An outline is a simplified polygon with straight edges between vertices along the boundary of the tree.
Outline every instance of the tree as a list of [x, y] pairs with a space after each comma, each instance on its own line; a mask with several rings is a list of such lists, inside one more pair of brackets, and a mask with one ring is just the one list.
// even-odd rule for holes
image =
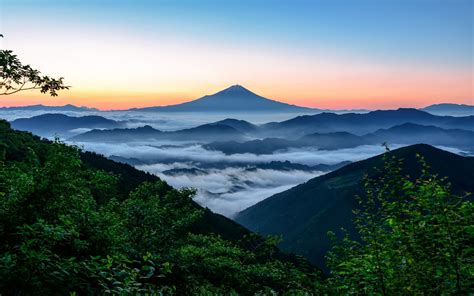
[[[16, 55], [10, 50], [2, 50], [0, 52], [0, 95], [10, 95], [21, 91], [39, 89], [43, 93], [48, 93], [52, 96], [58, 96], [57, 92], [65, 89], [69, 89], [69, 86], [65, 86], [62, 77], [56, 79], [48, 76], [40, 75], [42, 73], [38, 70], [34, 69], [29, 65], [23, 65]], [[0, 34], [0, 38], [4, 38], [2, 34]]]
[[328, 256], [331, 272], [330, 283], [337, 293], [345, 294], [418, 295], [434, 295], [467, 294], [473, 286], [474, 255], [472, 245], [474, 238], [474, 207], [467, 194], [460, 196], [453, 194], [446, 180], [431, 174], [428, 166], [420, 155], [419, 160], [422, 168], [421, 177], [414, 179], [402, 175], [401, 160], [386, 155], [385, 168], [374, 178], [367, 178], [365, 184], [366, 196], [359, 198], [360, 208], [354, 212], [355, 222], [360, 238], [356, 241], [345, 235], [341, 243], [336, 244]]

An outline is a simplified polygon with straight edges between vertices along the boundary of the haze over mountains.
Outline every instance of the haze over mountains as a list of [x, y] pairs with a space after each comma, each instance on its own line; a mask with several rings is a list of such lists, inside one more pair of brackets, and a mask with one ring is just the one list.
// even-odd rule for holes
[[344, 114], [324, 113], [313, 115], [309, 115], [299, 116], [282, 122], [270, 123], [263, 125], [262, 128], [271, 134], [282, 135], [289, 137], [294, 138], [313, 133], [322, 133], [343, 131], [352, 133], [358, 135], [373, 132], [381, 128], [388, 128], [408, 122], [421, 125], [431, 125], [446, 128], [460, 128], [468, 130], [474, 130], [474, 116], [459, 117], [447, 116], [437, 116], [415, 109], [401, 108], [397, 110], [379, 110], [361, 114], [351, 113]]
[[313, 115], [299, 116], [289, 120], [257, 125], [242, 120], [228, 119], [191, 128], [170, 132], [163, 132], [148, 126], [133, 129], [93, 130], [73, 137], [69, 140], [84, 142], [120, 142], [162, 140], [209, 142], [203, 148], [222, 151], [226, 154], [247, 153], [270, 154], [278, 150], [292, 148], [311, 147], [319, 149], [336, 149], [356, 147], [362, 145], [376, 145], [384, 142], [407, 145], [421, 143], [436, 145], [441, 145], [474, 151], [474, 116], [461, 117], [443, 116], [437, 116], [414, 109], [400, 109], [396, 110], [376, 111], [362, 114], [349, 113], [345, 114], [324, 113]]
[[11, 122], [11, 126], [15, 129], [20, 130], [29, 131], [35, 134], [45, 137], [50, 137], [54, 136], [69, 137], [75, 134], [86, 131], [90, 129], [109, 129], [123, 127], [123, 122], [116, 121], [99, 116], [89, 115], [90, 116], [73, 117], [61, 114], [41, 114], [43, 115], [34, 116], [30, 118], [20, 118]]
[[247, 153], [264, 154], [270, 154], [278, 150], [293, 148], [310, 147], [328, 150], [356, 147], [362, 145], [377, 145], [385, 142], [387, 143], [408, 145], [420, 143], [452, 147], [456, 147], [474, 152], [474, 132], [465, 130], [455, 129], [444, 129], [433, 126], [427, 126], [410, 123], [405, 123], [386, 129], [380, 129], [374, 132], [360, 136], [346, 132], [316, 133], [307, 135], [295, 140], [290, 140], [279, 138], [269, 138], [253, 140], [245, 142], [238, 142], [234, 141], [226, 142], [215, 142], [204, 145], [208, 149], [221, 151], [227, 154]]
[[[362, 113], [369, 112], [369, 110], [360, 109], [354, 110], [331, 110], [305, 107], [284, 103], [266, 98], [255, 93], [240, 85], [236, 84], [218, 92], [191, 101], [173, 105], [163, 106], [156, 106], [140, 108], [133, 108], [121, 111], [163, 112], [196, 112], [200, 113], [204, 112], [239, 113], [246, 112], [269, 113], [307, 113], [305, 114], [320, 113], [326, 111], [336, 113]], [[443, 103], [428, 106], [418, 109], [436, 115], [465, 116], [474, 115], [474, 105]], [[0, 111], [29, 111], [60, 112], [86, 112], [99, 111], [94, 108], [80, 107], [69, 104], [62, 106], [56, 106], [36, 105], [12, 107], [0, 107]]]
[[460, 104], [455, 104], [443, 103], [441, 104], [436, 104], [425, 107], [420, 109], [420, 110], [428, 112], [435, 115], [442, 115], [463, 116], [467, 116], [474, 115], [474, 106], [472, 105]]
[[102, 142], [126, 142], [135, 141], [158, 140], [191, 141], [197, 141], [201, 142], [206, 141], [213, 141], [221, 139], [236, 139], [240, 140], [245, 139], [241, 132], [230, 126], [222, 124], [207, 124], [193, 128], [170, 132], [165, 132], [154, 129], [150, 126], [146, 126], [133, 129], [93, 130], [70, 138], [71, 141]]

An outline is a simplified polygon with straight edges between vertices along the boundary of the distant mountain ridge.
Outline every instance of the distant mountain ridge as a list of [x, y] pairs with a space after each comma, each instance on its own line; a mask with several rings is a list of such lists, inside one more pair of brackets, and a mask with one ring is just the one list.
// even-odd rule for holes
[[41, 136], [48, 137], [54, 136], [56, 134], [60, 136], [70, 136], [72, 130], [77, 129], [117, 128], [123, 126], [123, 123], [99, 116], [88, 115], [88, 116], [75, 117], [57, 113], [47, 113], [41, 115], [30, 117], [32, 118], [20, 118], [12, 121], [11, 124], [12, 128], [19, 130], [28, 131]]
[[65, 105], [61, 106], [50, 106], [39, 104], [36, 105], [20, 106], [4, 107], [0, 107], [0, 111], [22, 111], [20, 110], [27, 111], [67, 111], [76, 112], [95, 111], [99, 111], [98, 109], [94, 108], [87, 107], [81, 106], [77, 106], [70, 104]]
[[469, 116], [474, 115], [474, 105], [460, 104], [446, 103], [443, 103], [439, 104], [435, 104], [422, 108], [420, 108], [420, 110], [428, 112], [435, 115], [441, 115], [464, 116]]
[[361, 135], [375, 131], [379, 129], [386, 128], [407, 123], [412, 123], [422, 125], [431, 125], [443, 128], [456, 128], [474, 131], [474, 116], [459, 117], [447, 116], [439, 116], [415, 109], [403, 108], [395, 110], [379, 110], [361, 114], [355, 113], [338, 114], [330, 113], [323, 113], [312, 115], [307, 115], [299, 116], [285, 121], [269, 123], [262, 125], [261, 129], [269, 134], [280, 135], [295, 139], [302, 136], [313, 133], [346, 132]]
[[236, 139], [241, 140], [245, 139], [244, 134], [236, 129], [230, 126], [222, 124], [205, 124], [192, 128], [175, 131], [162, 131], [154, 128], [148, 125], [136, 128], [123, 128], [103, 130], [96, 129], [80, 134], [69, 139], [70, 141], [99, 142], [127, 142], [134, 141], [157, 140], [195, 141], [214, 141], [220, 139]]
[[225, 142], [215, 142], [204, 145], [206, 149], [220, 151], [228, 155], [239, 153], [270, 154], [283, 149], [308, 147], [325, 150], [330, 150], [346, 148], [352, 148], [363, 145], [379, 145], [385, 142], [391, 144], [411, 145], [416, 144], [426, 144], [453, 147], [466, 150], [470, 152], [474, 152], [474, 132], [460, 129], [445, 129], [433, 126], [427, 126], [410, 123], [403, 124], [394, 126], [387, 129], [380, 129], [374, 132], [359, 136], [346, 132], [318, 133], [309, 134], [295, 140], [291, 140], [279, 138], [269, 138], [253, 140], [239, 143], [235, 141]]
[[[366, 113], [371, 111], [364, 109], [335, 110], [316, 108], [303, 107], [271, 100], [258, 95], [239, 85], [235, 85], [211, 95], [207, 95], [203, 97], [187, 102], [174, 105], [145, 107], [141, 108], [133, 108], [115, 111], [157, 111], [170, 112], [209, 111], [213, 111], [212, 108], [217, 108], [217, 111], [252, 111], [246, 106], [245, 108], [238, 103], [252, 103], [257, 102], [258, 111], [265, 111], [260, 108], [271, 107], [266, 111], [273, 111], [287, 108], [294, 113], [296, 111], [309, 112], [354, 113]], [[449, 103], [439, 103], [416, 109], [435, 115], [444, 116], [469, 116], [474, 115], [474, 105]], [[91, 107], [68, 104], [60, 106], [52, 106], [40, 104], [35, 105], [0, 107], [0, 111], [44, 111], [85, 112], [90, 111], [101, 112], [101, 110]], [[237, 101], [237, 103], [232, 104], [231, 100], [237, 98], [241, 98], [247, 101]], [[234, 109], [229, 110], [229, 107]]]
[[350, 113], [344, 114], [323, 113], [314, 115], [298, 116], [285, 121], [256, 125], [243, 120], [234, 119], [230, 118], [192, 128], [170, 132], [163, 132], [148, 126], [132, 129], [94, 130], [75, 136], [70, 140], [89, 142], [98, 142], [103, 141], [118, 142], [141, 141], [151, 139], [207, 142], [204, 147], [211, 150], [219, 150], [227, 154], [244, 153], [268, 154], [280, 149], [295, 148], [307, 146], [327, 150], [377, 144], [384, 142], [395, 144], [410, 144], [424, 143], [454, 147], [473, 151], [474, 116], [463, 117], [443, 116], [438, 116], [414, 109], [400, 109], [396, 110], [373, 111], [363, 114]]
[[239, 85], [234, 85], [230, 87], [211, 95], [207, 95], [192, 101], [174, 105], [128, 109], [131, 111], [149, 111], [172, 112], [318, 112], [318, 109], [315, 109], [288, 104], [268, 99], [258, 95]]

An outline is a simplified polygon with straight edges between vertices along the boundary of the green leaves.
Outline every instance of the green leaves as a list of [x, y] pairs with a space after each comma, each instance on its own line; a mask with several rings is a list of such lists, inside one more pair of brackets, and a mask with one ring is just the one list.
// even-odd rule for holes
[[329, 256], [329, 264], [332, 269], [330, 282], [334, 289], [342, 293], [369, 294], [465, 294], [472, 286], [473, 254], [468, 248], [474, 240], [474, 236], [471, 229], [474, 222], [474, 214], [472, 202], [463, 197], [453, 195], [444, 180], [430, 174], [428, 165], [420, 155], [421, 177], [415, 180], [401, 175], [400, 161], [386, 156], [386, 164], [375, 179], [366, 179], [366, 197], [360, 199], [361, 208], [354, 212], [356, 216], [355, 221], [362, 243], [358, 243], [345, 236], [340, 244], [335, 245]]
[[23, 65], [18, 58], [11, 50], [0, 50], [0, 95], [10, 95], [22, 91], [35, 89], [39, 89], [41, 93], [48, 93], [52, 96], [58, 96], [58, 91], [68, 89], [70, 87], [64, 85], [64, 78], [62, 77], [56, 79], [48, 76], [44, 76], [40, 75], [40, 71], [34, 69], [28, 65]]

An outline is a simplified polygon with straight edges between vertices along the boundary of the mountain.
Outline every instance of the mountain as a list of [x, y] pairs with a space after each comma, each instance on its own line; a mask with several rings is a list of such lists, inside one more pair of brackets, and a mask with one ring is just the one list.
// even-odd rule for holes
[[248, 122], [244, 120], [232, 119], [225, 119], [211, 124], [216, 125], [226, 125], [232, 127], [237, 130], [244, 133], [250, 133], [255, 132], [258, 128], [259, 127], [255, 125]]
[[470, 116], [474, 115], [474, 105], [459, 104], [443, 103], [441, 104], [436, 104], [425, 107], [420, 109], [420, 110], [436, 115], [440, 115], [461, 116]]
[[58, 295], [74, 293], [88, 295], [109, 293], [137, 295], [147, 291], [170, 291], [179, 295], [188, 295], [192, 291], [209, 291], [213, 294], [226, 294], [230, 289], [240, 295], [253, 295], [269, 289], [283, 295], [301, 289], [299, 294], [316, 294], [312, 287], [316, 278], [310, 274], [316, 270], [300, 258], [280, 252], [277, 248], [233, 221], [200, 206], [192, 200], [193, 190], [176, 190], [157, 177], [124, 164], [115, 162], [95, 153], [83, 152], [76, 148], [42, 139], [29, 133], [11, 129], [8, 122], [0, 120], [0, 168], [2, 201], [0, 218], [1, 232], [1, 255], [10, 263], [1, 265], [2, 279], [0, 287], [1, 294]]
[[153, 140], [164, 140], [187, 141], [195, 141], [199, 142], [204, 141], [214, 141], [222, 139], [233, 140], [235, 139], [240, 140], [246, 139], [242, 133], [230, 126], [222, 124], [206, 124], [197, 127], [175, 131], [162, 131], [155, 129], [150, 126], [146, 126], [135, 128], [116, 129], [104, 130], [95, 129], [70, 138], [69, 141], [88, 142], [127, 142]]
[[0, 107], [0, 111], [69, 111], [73, 112], [94, 111], [98, 111], [98, 109], [80, 106], [80, 107], [73, 105], [69, 104], [62, 106], [48, 106], [39, 104], [37, 105], [22, 106], [6, 107]]
[[313, 133], [347, 132], [360, 135], [372, 132], [382, 128], [388, 128], [406, 123], [412, 123], [422, 125], [431, 125], [443, 128], [456, 128], [474, 131], [474, 116], [461, 117], [445, 116], [437, 116], [415, 109], [406, 109], [403, 108], [395, 110], [378, 110], [362, 114], [350, 113], [344, 114], [324, 113], [313, 115], [309, 115], [299, 116], [285, 121], [269, 123], [261, 126], [260, 132], [269, 136], [287, 137], [295, 139], [302, 136]]
[[385, 142], [391, 145], [397, 144], [401, 145], [426, 144], [444, 146], [467, 150], [469, 152], [474, 152], [474, 132], [457, 129], [444, 129], [433, 126], [427, 126], [410, 123], [406, 123], [386, 129], [380, 129], [372, 133], [359, 136], [346, 132], [320, 133], [315, 133], [307, 135], [295, 140], [290, 140], [278, 138], [269, 138], [240, 142], [232, 141], [226, 142], [222, 141], [205, 144], [203, 147], [209, 150], [217, 150], [227, 154], [247, 153], [260, 154], [271, 154], [278, 150], [284, 150], [290, 148], [295, 148], [310, 147], [325, 150], [330, 150], [347, 148], [351, 148], [363, 145], [379, 145]]
[[61, 114], [52, 114], [48, 113], [28, 118], [20, 118], [11, 122], [11, 126], [15, 129], [32, 132], [34, 134], [46, 137], [51, 137], [56, 134], [60, 136], [71, 136], [75, 132], [72, 130], [79, 129], [112, 128], [122, 127], [123, 123], [97, 116], [90, 116], [74, 117]]
[[[363, 195], [363, 177], [367, 174], [372, 177], [379, 173], [373, 168], [382, 168], [384, 158], [380, 155], [368, 159], [350, 164], [330, 173], [315, 178], [303, 184], [272, 196], [241, 212], [236, 216], [235, 220], [251, 230], [266, 235], [282, 235], [283, 240], [280, 246], [285, 250], [302, 255], [318, 266], [324, 266], [324, 255], [331, 245], [326, 233], [330, 230], [340, 234], [340, 227], [346, 228], [351, 233], [355, 233], [352, 221], [353, 216], [352, 211], [357, 208], [356, 195]], [[389, 153], [403, 159], [403, 174], [415, 177], [420, 176], [421, 168], [417, 159], [417, 154], [422, 155], [430, 167], [432, 172], [442, 177], [447, 177], [455, 192], [474, 192], [474, 157], [465, 157], [441, 150], [428, 145], [420, 144], [394, 150]]]
[[132, 111], [149, 111], [172, 112], [316, 112], [318, 110], [279, 102], [262, 97], [239, 85], [235, 85], [211, 95], [207, 95], [195, 100], [175, 105], [129, 109]]
[[379, 144], [384, 142], [396, 144], [404, 144], [408, 145], [421, 143], [426, 144], [453, 147], [461, 149], [465, 149], [474, 153], [474, 132], [465, 130], [455, 129], [445, 129], [433, 126], [426, 126], [409, 123], [395, 126], [388, 129], [381, 129], [371, 134], [363, 136], [367, 143]]

